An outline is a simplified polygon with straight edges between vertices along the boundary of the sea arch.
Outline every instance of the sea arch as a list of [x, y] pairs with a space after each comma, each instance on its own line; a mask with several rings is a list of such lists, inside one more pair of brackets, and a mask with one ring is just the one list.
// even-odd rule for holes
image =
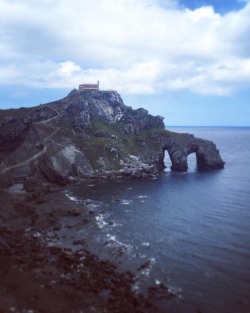
[[192, 135], [188, 134], [176, 134], [176, 138], [170, 137], [166, 137], [164, 141], [162, 146], [163, 150], [163, 159], [166, 152], [168, 154], [171, 161], [171, 170], [173, 171], [184, 172], [188, 170], [188, 156], [193, 153], [196, 155], [197, 168], [200, 170], [218, 169], [224, 167], [224, 164], [218, 151], [215, 144], [211, 141], [201, 139], [197, 138]]

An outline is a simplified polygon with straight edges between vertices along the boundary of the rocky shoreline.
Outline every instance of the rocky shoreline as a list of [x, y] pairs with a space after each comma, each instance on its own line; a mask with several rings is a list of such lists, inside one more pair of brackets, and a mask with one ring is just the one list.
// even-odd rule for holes
[[[188, 155], [195, 153], [199, 171], [224, 168], [224, 163], [214, 142], [197, 138], [190, 134], [179, 134], [166, 130], [161, 116], [153, 116], [146, 110], [141, 108], [135, 110], [124, 104], [118, 92], [73, 90], [63, 99], [30, 108], [23, 108], [12, 110], [0, 110], [0, 189], [0, 219], [0, 313], [11, 312], [29, 313], [42, 312], [158, 312], [175, 311], [166, 309], [166, 301], [177, 298], [169, 288], [160, 282], [147, 287], [143, 292], [134, 288], [138, 278], [136, 274], [128, 271], [125, 264], [122, 268], [98, 256], [91, 247], [93, 243], [90, 237], [95, 238], [97, 233], [95, 211], [86, 203], [77, 206], [59, 192], [62, 187], [77, 183], [123, 179], [152, 179], [163, 173], [165, 167], [164, 158], [167, 152], [170, 158], [172, 171], [186, 172], [188, 168]], [[59, 242], [69, 240], [65, 234], [69, 233], [74, 237], [77, 228], [85, 232], [87, 238], [71, 238], [68, 246]], [[145, 260], [143, 264], [136, 264], [138, 272], [145, 271], [151, 264]], [[125, 247], [113, 248], [112, 253], [115, 257], [125, 253]], [[23, 184], [25, 191], [16, 187]]]
[[[74, 242], [77, 247], [75, 250], [63, 248], [54, 244], [49, 244], [47, 234], [60, 229], [60, 217], [65, 216], [77, 217], [82, 226], [93, 223], [92, 212], [88, 212], [89, 218], [81, 218], [81, 213], [71, 200], [65, 203], [65, 199], [60, 200], [60, 192], [50, 193], [11, 193], [1, 190], [0, 207], [0, 312], [78, 312], [166, 312], [163, 302], [176, 297], [164, 284], [148, 286], [147, 290], [141, 293], [133, 288], [137, 279], [134, 273], [125, 270], [121, 271], [113, 263], [101, 259], [88, 249], [88, 241]], [[142, 264], [142, 268], [148, 265]]]

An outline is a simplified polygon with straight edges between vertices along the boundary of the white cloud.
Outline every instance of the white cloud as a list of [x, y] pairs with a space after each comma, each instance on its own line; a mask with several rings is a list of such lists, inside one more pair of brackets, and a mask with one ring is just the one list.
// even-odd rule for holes
[[199, 23], [200, 21], [205, 22], [210, 22], [211, 20], [214, 22], [219, 19], [219, 14], [215, 14], [213, 7], [209, 6], [205, 6], [197, 9], [193, 11], [189, 10], [186, 10], [186, 17], [195, 23]]
[[46, 0], [35, 4], [30, 0], [0, 0], [0, 84], [18, 84], [32, 87], [71, 88], [82, 82], [100, 80], [102, 88], [113, 88], [125, 93], [144, 94], [167, 90], [188, 90], [203, 94], [229, 94], [250, 83], [249, 65], [250, 61], [250, 6], [249, 2], [241, 11], [232, 12], [222, 16], [216, 13], [211, 6], [202, 7], [193, 11], [179, 7], [177, 1], [145, 0], [94, 0], [90, 1]]

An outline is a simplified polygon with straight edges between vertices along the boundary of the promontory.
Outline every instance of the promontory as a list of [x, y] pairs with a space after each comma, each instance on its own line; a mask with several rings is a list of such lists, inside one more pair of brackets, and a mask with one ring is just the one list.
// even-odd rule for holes
[[150, 115], [146, 109], [134, 109], [124, 104], [120, 95], [115, 91], [83, 91], [74, 89], [63, 99], [34, 107], [4, 110], [0, 110], [0, 179], [2, 187], [7, 187], [19, 182], [23, 182], [27, 190], [42, 186], [63, 185], [80, 180], [118, 177], [147, 178], [162, 173], [165, 167], [164, 160], [165, 153], [169, 154], [172, 163], [171, 170], [176, 171], [188, 171], [187, 156], [195, 152], [199, 171], [224, 168], [224, 163], [216, 146], [213, 142], [197, 138], [190, 134], [180, 134], [166, 130], [162, 117]]

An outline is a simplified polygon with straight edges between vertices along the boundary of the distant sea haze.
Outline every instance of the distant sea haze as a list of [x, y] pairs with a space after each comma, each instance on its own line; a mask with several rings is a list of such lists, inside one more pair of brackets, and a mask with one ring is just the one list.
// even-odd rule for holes
[[[189, 164], [189, 169], [187, 173], [174, 173], [169, 171], [170, 162], [167, 156], [165, 157], [166, 173], [156, 179], [148, 180], [124, 180], [107, 183], [97, 183], [93, 185], [81, 185], [68, 188], [67, 192], [74, 201], [82, 201], [88, 199], [95, 199], [99, 212], [96, 217], [96, 223], [100, 233], [91, 239], [103, 249], [96, 248], [96, 252], [102, 257], [117, 261], [111, 252], [106, 252], [108, 247], [121, 247], [122, 255], [118, 263], [122, 266], [138, 272], [137, 264], [148, 261], [148, 266], [139, 273], [142, 277], [142, 281], [149, 281], [153, 284], [163, 283], [171, 287], [178, 297], [163, 304], [167, 312], [195, 313], [198, 309], [206, 313], [250, 313], [250, 194], [249, 190], [250, 182], [250, 128], [210, 127], [198, 127], [178, 128], [167, 127], [172, 131], [192, 133], [197, 137], [214, 141], [220, 151], [222, 158], [226, 163], [224, 169], [205, 172], [196, 171], [195, 156], [191, 155], [188, 160]], [[78, 230], [78, 235], [83, 236], [82, 232]], [[138, 288], [144, 287], [142, 283]]]

